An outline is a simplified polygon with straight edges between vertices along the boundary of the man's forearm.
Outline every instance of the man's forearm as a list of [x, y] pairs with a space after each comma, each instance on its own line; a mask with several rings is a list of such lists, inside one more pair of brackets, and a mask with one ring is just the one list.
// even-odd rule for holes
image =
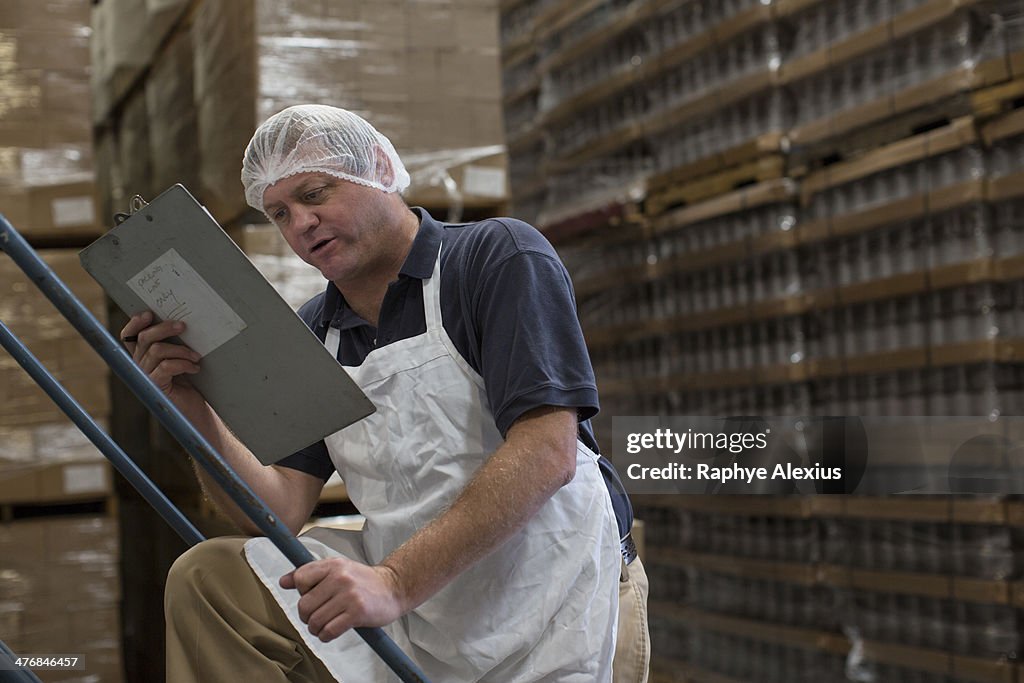
[[457, 575], [500, 546], [525, 525], [559, 488], [571, 481], [575, 471], [575, 413], [561, 410], [543, 413], [517, 424], [509, 433], [509, 438], [485, 463], [450, 508], [411, 538], [381, 563], [393, 571], [403, 594], [406, 610], [412, 609], [441, 589]]
[[[283, 475], [273, 467], [264, 466], [228, 428], [210, 406], [204, 402], [201, 406], [195, 404], [182, 411], [237, 474], [243, 479], [293, 533], [297, 533], [308, 516], [303, 516], [293, 500], [282, 500], [290, 489], [283, 480]], [[193, 461], [193, 466], [204, 492], [244, 534], [260, 535], [261, 531], [202, 466]]]

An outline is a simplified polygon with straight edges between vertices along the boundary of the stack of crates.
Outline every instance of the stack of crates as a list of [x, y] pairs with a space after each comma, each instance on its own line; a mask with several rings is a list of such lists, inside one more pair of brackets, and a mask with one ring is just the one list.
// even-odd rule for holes
[[[75, 653], [84, 659], [84, 670], [38, 672], [43, 681], [123, 680], [119, 527], [110, 465], [10, 355], [0, 349], [0, 636], [18, 655]], [[96, 215], [94, 162], [90, 120], [89, 3], [82, 0], [53, 0], [44, 9], [29, 0], [11, 0], [0, 5], [0, 73], [3, 84], [3, 105], [0, 109], [0, 211], [92, 314], [104, 321], [106, 312], [103, 292], [78, 263], [78, 250], [103, 232]], [[111, 408], [107, 366], [9, 257], [0, 252], [0, 319], [103, 427], [109, 420]]]
[[[595, 1], [511, 0], [503, 3], [503, 53], [513, 212], [536, 223], [555, 244], [572, 274], [602, 397], [599, 439], [609, 445], [612, 415], [1017, 415], [1024, 411], [1024, 368], [1019, 349], [1024, 333], [1024, 202], [1024, 12], [1018, 2], [994, 0]], [[821, 500], [637, 496], [647, 534], [656, 681], [804, 680], [1017, 681], [1020, 510], [1002, 499]]]

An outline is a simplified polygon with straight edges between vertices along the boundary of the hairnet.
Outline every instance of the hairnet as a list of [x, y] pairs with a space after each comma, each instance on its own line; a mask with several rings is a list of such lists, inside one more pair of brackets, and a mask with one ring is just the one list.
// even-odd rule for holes
[[344, 109], [323, 105], [297, 105], [285, 109], [269, 118], [257, 128], [245, 151], [241, 175], [247, 202], [251, 207], [264, 211], [263, 196], [266, 188], [289, 176], [305, 172], [320, 172], [387, 192], [401, 192], [409, 186], [410, 177], [391, 142], [364, 119]]

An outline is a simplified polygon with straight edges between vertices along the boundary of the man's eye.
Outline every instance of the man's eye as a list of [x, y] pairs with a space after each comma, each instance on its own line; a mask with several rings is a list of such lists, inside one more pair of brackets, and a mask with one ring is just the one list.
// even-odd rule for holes
[[280, 222], [284, 217], [285, 213], [284, 209], [278, 209], [273, 213], [272, 217], [275, 222]]
[[305, 201], [314, 201], [318, 200], [321, 196], [324, 188], [318, 188], [307, 192], [304, 196]]

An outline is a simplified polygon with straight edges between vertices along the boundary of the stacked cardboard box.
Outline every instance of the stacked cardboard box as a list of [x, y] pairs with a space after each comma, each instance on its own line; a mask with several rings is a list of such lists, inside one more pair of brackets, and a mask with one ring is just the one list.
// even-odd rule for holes
[[[192, 2], [184, 13], [164, 10], [156, 21], [144, 11], [135, 14], [133, 35], [141, 33], [149, 24], [176, 18], [155, 48], [125, 52], [122, 59], [106, 54], [95, 88], [105, 105], [96, 107], [102, 146], [110, 145], [122, 168], [110, 169], [114, 181], [100, 180], [105, 192], [115, 195], [160, 192], [173, 182], [185, 182], [222, 224], [245, 223], [247, 210], [239, 179], [240, 162], [247, 142], [258, 123], [288, 105], [325, 102], [363, 115], [392, 140], [414, 177], [407, 200], [436, 208], [498, 206], [506, 197], [498, 63], [496, 3], [492, 0], [353, 2], [231, 0], [227, 2]], [[100, 35], [116, 17], [127, 17], [142, 0], [104, 0], [94, 12], [94, 27]], [[126, 79], [145, 89], [149, 107], [145, 122], [128, 119], [133, 87], [120, 85]], [[128, 157], [149, 159], [148, 168], [124, 169]], [[147, 129], [146, 141], [124, 140]]]
[[[2, 260], [0, 266], [0, 316], [6, 323], [94, 417], [105, 418], [110, 414], [106, 367], [94, 352], [44, 296], [10, 260]], [[37, 425], [62, 420], [63, 414], [10, 356], [5, 353], [0, 359], [0, 425], [7, 427]], [[45, 261], [97, 318], [105, 320], [105, 305], [102, 291], [80, 266], [76, 249], [53, 249], [40, 252]]]
[[116, 519], [106, 516], [65, 516], [14, 522], [0, 525], [0, 630], [7, 645], [17, 654], [73, 654], [82, 656], [83, 669], [69, 671], [40, 671], [36, 674], [47, 683], [75, 683], [81, 681], [117, 682], [122, 679], [119, 606], [121, 591], [119, 571], [119, 541]]
[[80, 0], [56, 0], [47, 4], [45, 13], [30, 0], [12, 0], [0, 6], [0, 42], [5, 56], [0, 64], [0, 80], [4, 93], [4, 106], [0, 114], [0, 212], [28, 237], [64, 238], [88, 236], [96, 233], [93, 200], [89, 81], [89, 4]]
[[281, 296], [296, 310], [307, 301], [324, 290], [326, 282], [318, 270], [302, 261], [291, 249], [275, 226], [263, 224], [243, 226], [232, 233], [232, 237], [261, 273], [275, 288]]

